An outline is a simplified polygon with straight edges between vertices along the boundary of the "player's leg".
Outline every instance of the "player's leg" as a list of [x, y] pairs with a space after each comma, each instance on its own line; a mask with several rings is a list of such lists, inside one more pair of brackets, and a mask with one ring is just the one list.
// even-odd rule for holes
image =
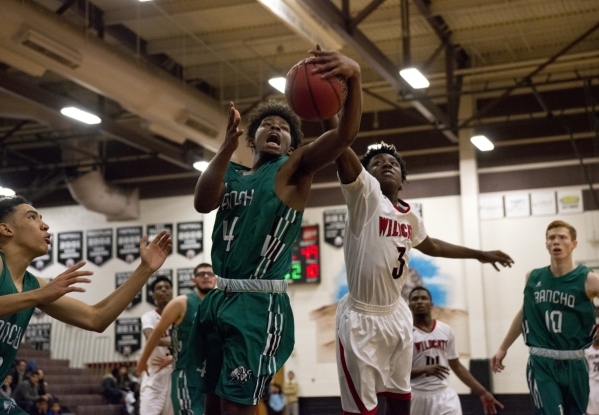
[[[223, 363], [215, 393], [221, 397], [221, 415], [232, 413], [245, 413], [252, 414], [274, 375], [286, 361], [293, 350], [294, 342], [294, 323], [287, 293], [227, 292], [225, 302], [219, 313], [219, 329], [225, 335], [223, 349]], [[241, 315], [252, 316], [239, 322]]]
[[353, 336], [356, 331], [352, 329], [360, 325], [360, 319], [348, 304], [348, 297], [347, 295], [339, 302], [336, 313], [336, 355], [342, 407], [344, 415], [377, 413], [377, 404], [375, 383], [372, 378], [368, 378], [371, 374], [360, 356], [356, 355], [356, 350], [353, 345], [357, 342], [364, 344]]
[[578, 360], [571, 360], [563, 361], [565, 375], [563, 381], [568, 386], [564, 404], [565, 409], [564, 413], [574, 415], [584, 415], [587, 411], [590, 394], [588, 368], [585, 360], [580, 359]]
[[205, 415], [221, 415], [221, 402], [220, 404], [221, 399], [219, 396], [212, 394], [205, 394], [205, 402], [204, 411]]
[[411, 372], [413, 351], [412, 330], [413, 328], [411, 312], [405, 302], [401, 299], [395, 311], [389, 315], [379, 317], [380, 322], [389, 332], [394, 334], [395, 342], [394, 349], [390, 349], [390, 356], [388, 362], [389, 371], [388, 377], [385, 381], [385, 392], [379, 395], [386, 396], [386, 409], [385, 413], [388, 415], [409, 415], [411, 406], [410, 401], [412, 396], [411, 392], [410, 379]]
[[557, 376], [555, 369], [556, 360], [537, 356], [530, 356], [527, 365], [527, 381], [530, 392], [530, 396], [534, 411], [534, 415], [565, 415], [564, 400], [561, 388], [558, 383], [559, 376]]

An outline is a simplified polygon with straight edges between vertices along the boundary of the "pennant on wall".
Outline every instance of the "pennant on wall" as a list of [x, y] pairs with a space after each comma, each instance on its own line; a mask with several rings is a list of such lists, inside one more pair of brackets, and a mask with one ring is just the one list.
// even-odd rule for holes
[[73, 232], [58, 233], [57, 242], [57, 261], [67, 267], [70, 267], [81, 261], [83, 257], [83, 231], [75, 231]]
[[106, 229], [90, 230], [86, 232], [87, 248], [87, 260], [99, 266], [100, 266], [112, 258], [113, 252], [113, 229], [110, 228]]

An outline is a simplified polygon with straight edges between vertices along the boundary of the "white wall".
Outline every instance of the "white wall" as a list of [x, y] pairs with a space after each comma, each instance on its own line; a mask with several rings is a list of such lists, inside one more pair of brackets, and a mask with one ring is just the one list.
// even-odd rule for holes
[[[285, 368], [294, 371], [300, 384], [302, 396], [334, 396], [339, 394], [337, 370], [331, 351], [334, 338], [334, 306], [338, 298], [338, 291], [345, 278], [345, 269], [342, 249], [323, 243], [323, 211], [343, 207], [333, 206], [325, 208], [308, 208], [304, 215], [304, 224], [320, 224], [322, 282], [317, 285], [290, 285], [289, 294], [295, 314], [296, 347]], [[547, 224], [559, 216], [548, 216], [484, 220], [480, 222], [482, 248], [486, 250], [500, 249], [510, 254], [515, 261], [514, 267], [497, 272], [489, 265], [481, 266], [481, 274], [484, 296], [484, 316], [475, 316], [486, 320], [488, 349], [486, 357], [491, 357], [499, 345], [522, 301], [522, 292], [525, 274], [531, 269], [548, 265], [549, 258], [544, 246], [544, 235]], [[195, 212], [191, 196], [141, 201], [139, 222], [109, 223], [100, 215], [89, 212], [78, 206], [42, 209], [41, 212], [52, 233], [142, 224], [173, 223], [203, 219], [201, 215]], [[452, 243], [461, 244], [463, 239], [460, 196], [411, 200], [422, 204], [424, 221], [429, 235]], [[495, 393], [528, 393], [525, 378], [525, 367], [527, 352], [520, 337], [506, 358], [506, 371], [494, 377]], [[463, 277], [465, 260], [434, 259], [434, 263], [443, 275], [448, 276], [448, 300], [444, 308], [467, 315], [468, 307], [467, 285]], [[86, 286], [88, 292], [72, 296], [93, 304], [114, 290], [114, 272], [133, 270], [138, 262], [131, 265], [114, 258], [99, 269], [93, 263], [85, 266], [95, 272], [92, 283]], [[579, 234], [575, 260], [599, 260], [599, 244], [589, 241], [599, 222], [599, 213], [588, 212], [560, 216], [577, 228]], [[204, 260], [210, 261], [207, 251], [214, 218], [212, 214], [204, 215], [205, 237], [205, 253], [191, 260], [175, 253], [168, 257], [163, 268], [173, 269], [191, 267]], [[476, 333], [469, 333], [467, 321], [457, 320], [453, 328], [457, 331], [458, 345], [465, 366], [473, 344], [480, 340]], [[130, 311], [125, 311], [121, 317], [137, 317], [152, 307], [145, 302]], [[66, 269], [56, 262], [38, 275], [51, 278]], [[468, 389], [453, 376], [450, 383], [459, 393], [467, 393]], [[104, 334], [113, 341], [114, 327], [111, 325]]]

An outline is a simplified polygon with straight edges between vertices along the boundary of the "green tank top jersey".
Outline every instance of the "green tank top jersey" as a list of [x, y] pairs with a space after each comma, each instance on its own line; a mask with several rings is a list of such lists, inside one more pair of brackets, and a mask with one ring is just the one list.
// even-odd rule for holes
[[172, 326], [171, 340], [172, 338], [173, 370], [183, 370], [186, 368], [189, 351], [188, 342], [197, 311], [201, 300], [195, 291], [195, 290], [186, 294], [187, 298], [187, 307], [185, 315], [180, 324]]
[[258, 279], [273, 280], [284, 279], [291, 268], [291, 252], [293, 243], [300, 231], [303, 213], [286, 206], [275, 193], [275, 177], [280, 167], [289, 157], [281, 157], [265, 164], [252, 174], [245, 174], [249, 168], [230, 162], [225, 177], [225, 195], [216, 216], [216, 220], [212, 236], [213, 241], [212, 260], [214, 271], [220, 277], [231, 279]]
[[590, 269], [581, 265], [570, 272], [560, 277], [554, 277], [549, 267], [532, 270], [524, 290], [523, 318], [522, 329], [525, 343], [529, 346], [555, 350], [578, 350], [587, 348], [592, 341], [595, 325], [594, 305], [585, 293], [585, 282]]
[[[31, 317], [34, 311], [32, 307], [0, 319], [0, 382], [3, 382], [10, 371], [13, 362], [15, 358], [20, 344]], [[4, 254], [0, 253], [3, 265], [0, 275], [0, 302], [1, 296], [18, 293], [7, 267], [4, 258]], [[40, 286], [36, 277], [26, 270], [23, 282], [23, 292], [38, 289]]]

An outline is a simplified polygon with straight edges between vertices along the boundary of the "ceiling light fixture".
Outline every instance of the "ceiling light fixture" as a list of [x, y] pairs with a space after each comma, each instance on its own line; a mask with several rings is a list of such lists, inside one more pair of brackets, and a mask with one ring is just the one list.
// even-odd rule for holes
[[209, 163], [210, 162], [204, 161], [198, 161], [194, 163], [193, 162], [193, 167], [197, 170], [201, 171], [202, 173], [206, 169]]
[[470, 140], [474, 146], [475, 145], [480, 151], [489, 151], [494, 149], [494, 145], [493, 144], [486, 136], [482, 135], [475, 135], [477, 136], [472, 136]]
[[411, 67], [413, 68], [409, 68], [403, 69], [399, 71], [400, 76], [414, 89], [421, 89], [429, 87], [430, 83], [422, 73], [418, 69]]
[[313, 45], [317, 43], [321, 45], [324, 50], [338, 50], [342, 48], [343, 44], [340, 38], [324, 19], [317, 15], [310, 9], [302, 5], [300, 0], [259, 0], [259, 2], [279, 18], [298, 34], [306, 39]]
[[63, 107], [60, 112], [64, 115], [84, 123], [92, 125], [101, 123], [101, 119], [95, 115], [75, 107]]
[[0, 186], [0, 196], [13, 196], [16, 194], [14, 190]]
[[268, 80], [270, 85], [282, 93], [285, 93], [286, 78], [282, 77], [274, 77]]

